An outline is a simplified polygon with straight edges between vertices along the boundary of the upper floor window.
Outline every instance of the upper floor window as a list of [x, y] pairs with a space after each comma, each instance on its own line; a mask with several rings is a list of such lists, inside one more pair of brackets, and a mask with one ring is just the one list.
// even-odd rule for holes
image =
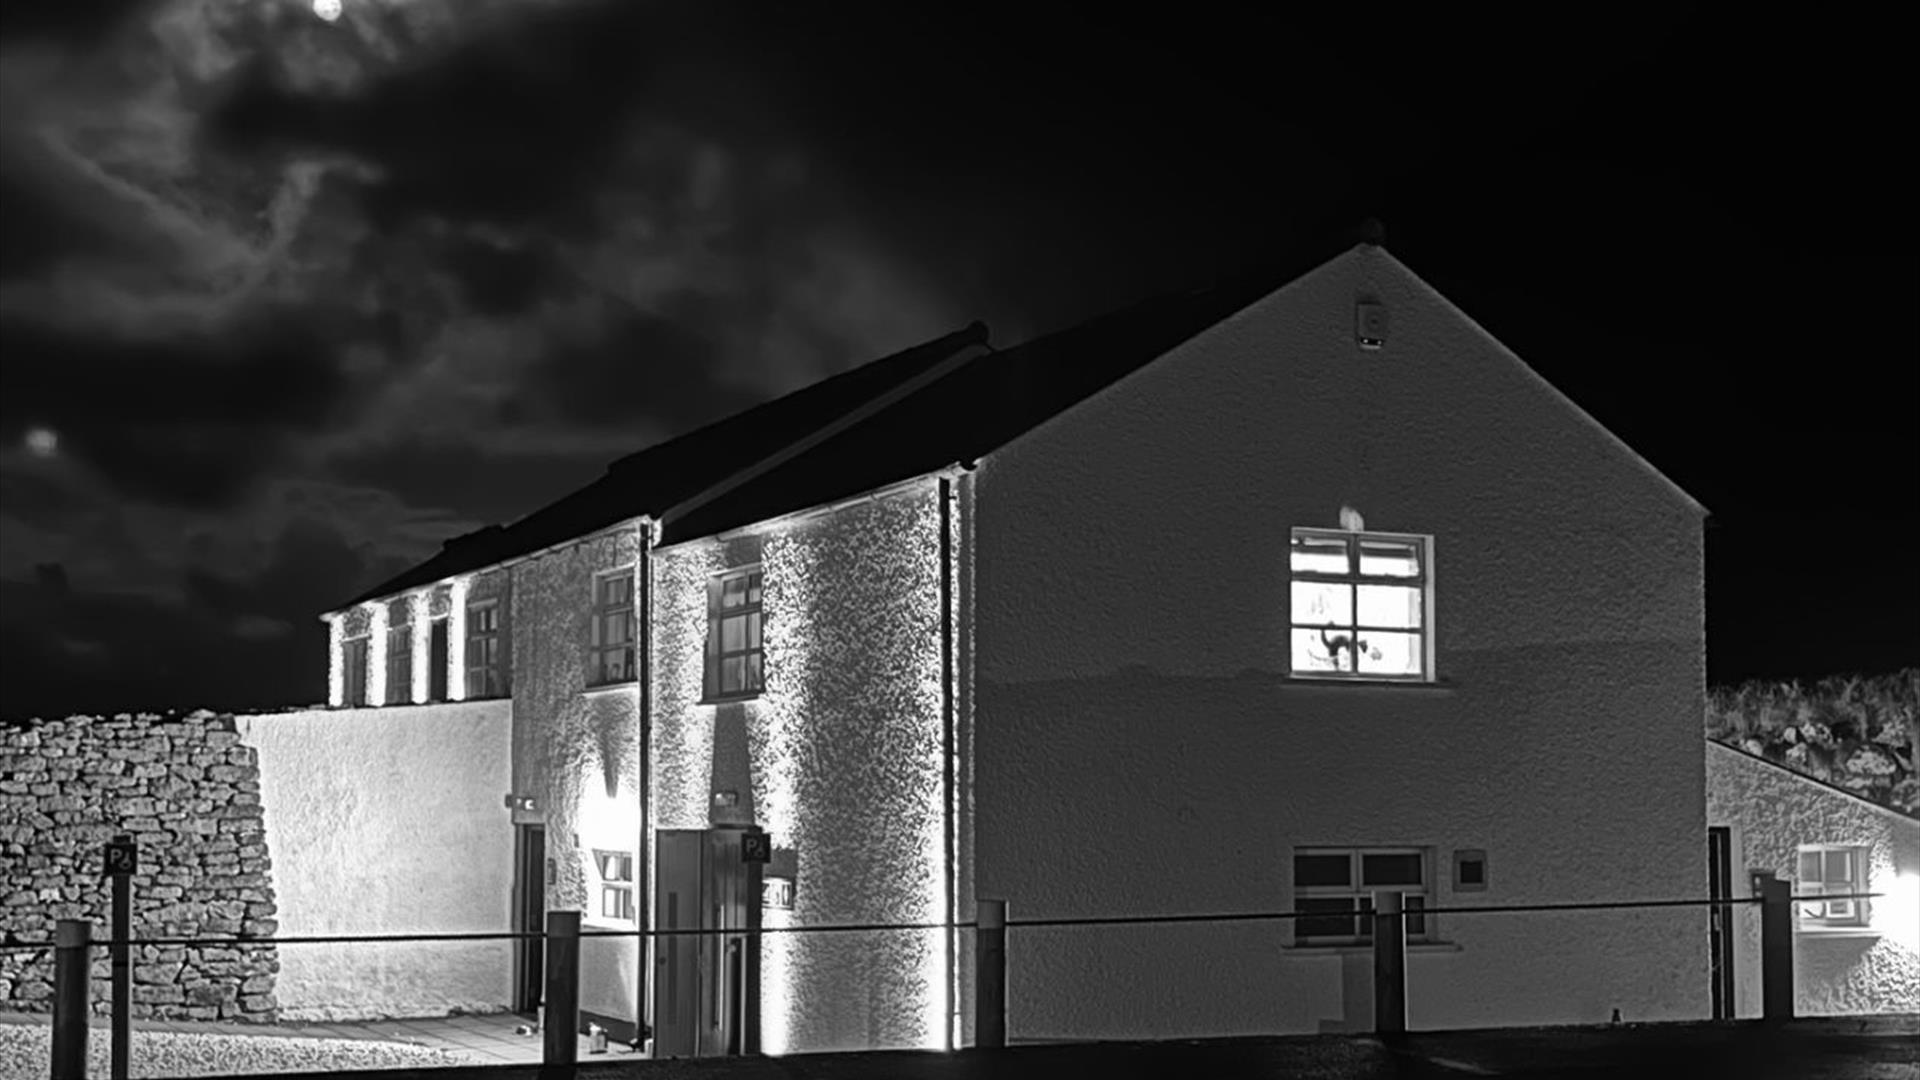
[[471, 699], [498, 698], [508, 693], [507, 671], [504, 660], [500, 604], [492, 599], [469, 605], [467, 616], [466, 673], [466, 698]]
[[449, 632], [448, 619], [443, 616], [431, 619], [428, 655], [428, 700], [432, 702], [445, 702], [448, 698], [448, 670]]
[[732, 571], [709, 581], [709, 631], [706, 651], [705, 696], [710, 700], [757, 696], [764, 689], [762, 571], [757, 567]]
[[588, 687], [631, 681], [635, 678], [634, 651], [634, 578], [630, 569], [596, 578], [592, 617], [587, 682]]
[[1390, 889], [1401, 891], [1408, 941], [1425, 940], [1429, 935], [1429, 916], [1420, 913], [1428, 906], [1429, 881], [1427, 852], [1419, 848], [1329, 848], [1307, 847], [1295, 849], [1293, 860], [1294, 910], [1303, 914], [1294, 921], [1296, 944], [1364, 944], [1373, 941], [1373, 890]]
[[[390, 623], [386, 633], [386, 705], [403, 704], [412, 700], [410, 675], [413, 645], [411, 624], [404, 615]], [[394, 606], [399, 612], [406, 613], [410, 605], [402, 603]]]
[[[1864, 848], [1844, 845], [1804, 845], [1799, 848], [1795, 894], [1802, 897], [1841, 896], [1866, 892], [1865, 878], [1866, 852]], [[1813, 899], [1797, 904], [1800, 924], [1804, 928], [1854, 927], [1867, 925], [1867, 901], [1863, 899]]]
[[1297, 528], [1292, 531], [1290, 550], [1290, 673], [1296, 676], [1369, 680], [1423, 681], [1432, 679], [1431, 598], [1432, 538], [1426, 536]]
[[344, 640], [342, 648], [343, 688], [342, 703], [346, 708], [374, 704], [367, 700], [368, 684], [369, 640], [365, 637]]

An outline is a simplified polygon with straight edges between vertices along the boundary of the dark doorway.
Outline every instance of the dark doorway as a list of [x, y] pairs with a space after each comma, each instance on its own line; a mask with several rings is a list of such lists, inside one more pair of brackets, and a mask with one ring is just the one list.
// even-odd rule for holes
[[429, 649], [429, 702], [444, 702], [448, 700], [448, 621], [444, 618], [431, 620]]
[[1735, 1019], [1734, 970], [1735, 929], [1733, 923], [1734, 905], [1724, 902], [1732, 899], [1732, 840], [1730, 827], [1714, 826], [1708, 829], [1710, 897], [1718, 902], [1710, 906], [1710, 966], [1712, 1013], [1714, 1019]]
[[[544, 930], [546, 885], [544, 827], [540, 825], [521, 825], [516, 827], [515, 875], [512, 908], [513, 930], [523, 932], [540, 932]], [[525, 1015], [535, 1015], [543, 1000], [544, 966], [544, 941], [540, 938], [521, 938], [515, 940], [513, 1012]]]

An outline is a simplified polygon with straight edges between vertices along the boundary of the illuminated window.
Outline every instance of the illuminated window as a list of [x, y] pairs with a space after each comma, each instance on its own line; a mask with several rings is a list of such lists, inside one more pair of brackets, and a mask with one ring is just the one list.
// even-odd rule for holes
[[[1294, 910], [1304, 914], [1293, 921], [1296, 944], [1364, 944], [1372, 942], [1373, 889], [1397, 889], [1403, 893], [1403, 909], [1413, 914], [1426, 909], [1428, 890], [1427, 852], [1419, 848], [1330, 848], [1296, 847], [1293, 859]], [[1408, 940], [1425, 940], [1430, 932], [1428, 915], [1412, 914], [1406, 919]]]
[[504, 696], [508, 691], [508, 673], [504, 663], [504, 646], [501, 629], [501, 608], [497, 601], [487, 600], [469, 604], [467, 617], [466, 678], [466, 697], [471, 700]]
[[594, 854], [601, 882], [600, 891], [600, 916], [604, 918], [634, 921], [633, 857], [630, 853], [595, 849]]
[[1426, 681], [1431, 679], [1431, 537], [1295, 528], [1290, 544], [1290, 671], [1294, 676], [1364, 680]]
[[386, 635], [386, 705], [409, 703], [411, 696], [410, 665], [412, 657], [412, 630], [408, 618], [410, 605], [403, 601], [392, 605], [398, 617], [391, 617]]
[[367, 700], [368, 687], [367, 682], [369, 655], [369, 642], [365, 636], [343, 641], [342, 656], [344, 694], [342, 700], [343, 706], [350, 707], [373, 704]]
[[633, 575], [629, 569], [596, 578], [591, 628], [587, 686], [599, 686], [632, 681], [635, 677], [634, 652], [634, 634]]
[[[1798, 851], [1797, 878], [1794, 891], [1797, 896], [1843, 896], [1867, 891], [1865, 885], [1866, 850], [1862, 847], [1835, 845], [1802, 845]], [[1798, 904], [1799, 921], [1803, 928], [1846, 927], [1862, 926], [1867, 924], [1867, 901], [1863, 899], [1826, 899], [1803, 901]]]
[[709, 584], [709, 631], [706, 651], [705, 695], [708, 700], [756, 697], [764, 688], [762, 573], [758, 567], [733, 571], [713, 578]]

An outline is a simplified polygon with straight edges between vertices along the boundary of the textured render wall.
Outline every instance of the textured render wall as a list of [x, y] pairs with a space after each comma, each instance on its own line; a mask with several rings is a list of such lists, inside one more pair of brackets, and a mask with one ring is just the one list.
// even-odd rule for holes
[[[660, 828], [703, 828], [711, 821], [710, 792], [738, 787], [776, 846], [772, 872], [793, 871], [797, 879], [794, 909], [764, 913], [769, 926], [936, 922], [944, 918], [944, 867], [937, 493], [931, 482], [908, 493], [777, 527], [760, 537], [679, 547], [661, 554], [656, 581], [657, 691], [654, 736], [655, 820]], [[850, 934], [770, 934], [763, 949], [763, 1041], [769, 1053], [945, 1045], [949, 977], [940, 930]], [[755, 547], [764, 572], [766, 693], [745, 707], [699, 705], [708, 575], [755, 559]], [[729, 762], [728, 715], [737, 713], [744, 728], [747, 776]]]
[[[1448, 903], [1453, 849], [1488, 850], [1491, 888], [1462, 898], [1491, 904], [1705, 895], [1702, 727], [1704, 672], [1701, 526], [1693, 510], [1384, 252], [1360, 248], [1250, 308], [984, 462], [978, 475], [977, 893], [1009, 899], [1016, 917], [1285, 909], [1294, 844], [1408, 844], [1434, 849], [1437, 902]], [[1362, 956], [1291, 951], [1289, 929], [1015, 932], [1009, 1025], [1016, 1037], [1337, 1030], [1369, 1023]], [[1651, 911], [1615, 916], [1449, 916], [1436, 924], [1457, 951], [1418, 952], [1410, 960], [1410, 1022], [1417, 1027], [1524, 1024], [1699, 1017], [1709, 1008], [1700, 917]], [[1435, 535], [1439, 689], [1289, 683], [1285, 680], [1289, 527], [1335, 527], [1343, 503], [1360, 509], [1370, 529]], [[1377, 353], [1355, 347], [1355, 300], [1365, 295], [1389, 306], [1391, 338]]]
[[[600, 918], [595, 847], [637, 853], [640, 828], [638, 758], [637, 683], [587, 691], [587, 654], [595, 575], [636, 565], [638, 533], [624, 528], [520, 563], [512, 568], [514, 680], [514, 791], [536, 796], [546, 828], [547, 853], [557, 874], [547, 891], [548, 910], [581, 910], [585, 926], [634, 930], [635, 923]], [[585, 940], [582, 947], [581, 1008], [617, 1020], [638, 1019], [640, 977], [637, 938]], [[636, 888], [636, 905], [647, 902], [647, 893]]]
[[[501, 931], [508, 928], [513, 838], [501, 800], [508, 781], [510, 706], [505, 700], [367, 709], [305, 711], [240, 718], [239, 731], [259, 751], [261, 796], [266, 806], [266, 841], [273, 848], [283, 936]], [[499, 1010], [509, 1003], [511, 959], [506, 942], [400, 944], [282, 945], [279, 990], [284, 1016], [305, 1019], [351, 1019]]]
[[[1870, 926], [1862, 932], [1798, 931], [1794, 954], [1796, 1014], [1807, 1015], [1920, 1012], [1920, 821], [1874, 805], [1734, 749], [1708, 741], [1706, 755], [1708, 824], [1731, 826], [1736, 840], [1736, 880], [1744, 883], [1748, 871], [1770, 872], [1792, 882], [1797, 874], [1796, 850], [1800, 844], [1856, 844], [1870, 847], [1867, 891], [1888, 894], [1870, 902]], [[1759, 1017], [1761, 980], [1759, 926], [1753, 908], [1742, 912], [1735, 966], [1738, 1016]]]
[[[184, 717], [129, 715], [44, 720], [0, 731], [0, 930], [8, 941], [51, 939], [58, 919], [90, 919], [96, 940], [110, 937], [110, 889], [100, 876], [103, 843], [120, 831], [133, 835], [140, 848], [140, 872], [131, 878], [134, 937], [272, 936], [276, 928], [275, 896], [261, 824], [261, 793], [254, 747], [243, 744], [230, 717], [198, 712]], [[136, 1017], [269, 1021], [275, 1018], [276, 949], [271, 946], [141, 946], [133, 955], [132, 1014]], [[48, 1011], [51, 1007], [52, 958], [50, 952], [0, 952], [0, 1011]], [[96, 1012], [108, 1007], [107, 959], [98, 952], [94, 971]]]

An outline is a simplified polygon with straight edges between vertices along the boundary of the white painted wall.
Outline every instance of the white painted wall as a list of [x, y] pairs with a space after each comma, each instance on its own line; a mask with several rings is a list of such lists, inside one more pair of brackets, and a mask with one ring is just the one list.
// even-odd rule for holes
[[[508, 929], [513, 839], [502, 797], [509, 787], [511, 706], [495, 701], [368, 709], [316, 710], [236, 718], [243, 741], [258, 750], [262, 802], [282, 937], [423, 932], [496, 932]], [[511, 950], [505, 941], [481, 943], [283, 945], [277, 988], [284, 1016], [293, 1019], [345, 1019], [443, 1015], [450, 1012], [506, 1009], [510, 999]]]
[[[1736, 843], [1735, 879], [1744, 886], [1749, 871], [1768, 871], [1789, 882], [1796, 878], [1798, 847], [1803, 844], [1856, 844], [1870, 848], [1867, 890], [1887, 895], [1869, 903], [1870, 926], [1858, 931], [1796, 930], [1794, 960], [1796, 1016], [1920, 1012], [1920, 822], [1719, 743], [1707, 742], [1707, 822], [1732, 827]], [[1754, 1018], [1761, 1014], [1760, 938], [1756, 907], [1741, 910], [1735, 966], [1737, 1016]]]
[[[984, 461], [977, 476], [977, 895], [1009, 900], [1014, 918], [1282, 910], [1290, 905], [1292, 845], [1406, 845], [1433, 849], [1439, 903], [1506, 904], [1705, 896], [1701, 727], [1704, 692], [1703, 550], [1697, 509], [1387, 253], [1360, 247], [1226, 321]], [[1370, 1024], [1363, 954], [1296, 952], [1285, 923], [1130, 930], [1011, 931], [1009, 1024], [1013, 1038], [1217, 1035], [1350, 1029]], [[1709, 1009], [1704, 913], [1653, 910], [1611, 915], [1439, 916], [1439, 935], [1458, 948], [1411, 957], [1409, 1019], [1414, 1028], [1534, 1024], [1702, 1017]], [[1435, 536], [1439, 688], [1311, 686], [1285, 680], [1289, 527], [1335, 527], [1342, 504], [1360, 509], [1370, 529]], [[1355, 301], [1385, 302], [1393, 323], [1386, 347], [1366, 353], [1354, 343]], [[1489, 852], [1491, 888], [1453, 896], [1450, 857], [1457, 847]]]

